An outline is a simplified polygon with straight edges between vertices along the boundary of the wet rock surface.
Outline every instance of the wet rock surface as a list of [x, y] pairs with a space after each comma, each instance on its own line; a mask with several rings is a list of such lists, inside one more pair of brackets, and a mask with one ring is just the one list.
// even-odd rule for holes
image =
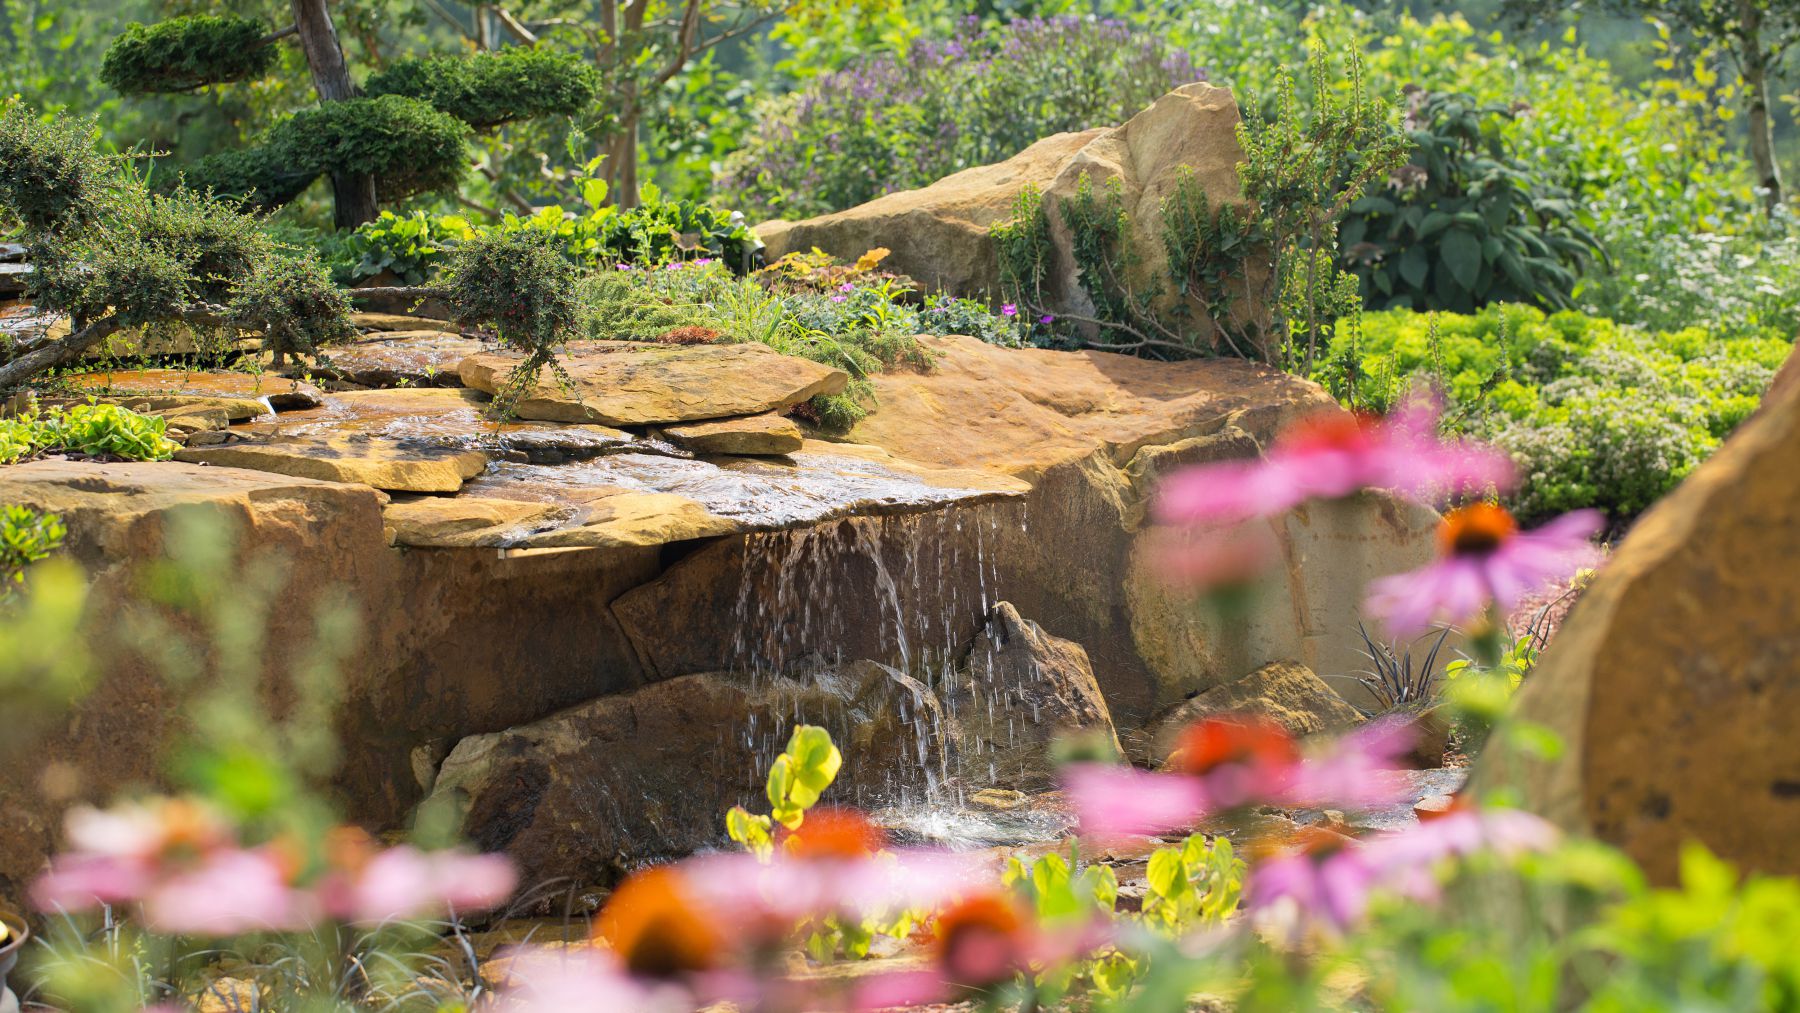
[[164, 395], [185, 397], [226, 398], [265, 403], [268, 412], [314, 408], [324, 404], [324, 393], [313, 385], [273, 374], [260, 374], [214, 370], [140, 369], [136, 370], [105, 370], [67, 375], [66, 382], [79, 391], [125, 397], [140, 395]]
[[1297, 738], [1320, 734], [1339, 734], [1363, 722], [1363, 716], [1328, 684], [1303, 665], [1285, 661], [1267, 664], [1235, 681], [1210, 689], [1158, 715], [1135, 737], [1134, 759], [1154, 766], [1169, 755], [1181, 730], [1197, 720], [1230, 715], [1252, 715], [1273, 721]]

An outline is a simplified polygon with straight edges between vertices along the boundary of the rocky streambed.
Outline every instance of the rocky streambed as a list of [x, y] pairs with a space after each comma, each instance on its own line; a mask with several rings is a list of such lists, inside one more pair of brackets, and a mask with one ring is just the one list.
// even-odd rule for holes
[[[757, 795], [765, 762], [797, 720], [825, 724], [846, 746], [845, 798], [876, 807], [1047, 787], [1044, 744], [1060, 728], [1095, 728], [1132, 746], [1159, 712], [1278, 660], [1336, 673], [1359, 668], [1353, 633], [1363, 583], [1430, 554], [1432, 513], [1375, 495], [1303, 508], [1273, 523], [1285, 560], [1254, 611], [1225, 624], [1161, 581], [1145, 511], [1159, 475], [1188, 463], [1254, 454], [1293, 416], [1338, 408], [1313, 384], [1239, 360], [1154, 363], [1111, 354], [1005, 349], [966, 338], [923, 338], [933, 366], [876, 376], [876, 410], [850, 433], [827, 437], [787, 416], [795, 404], [844, 386], [843, 373], [758, 346], [669, 346], [590, 341], [571, 346], [566, 387], [547, 375], [520, 403], [520, 419], [496, 425], [484, 408], [511, 361], [491, 345], [425, 320], [365, 317], [369, 333], [312, 370], [313, 383], [233, 372], [110, 371], [70, 378], [79, 390], [166, 415], [185, 445], [172, 463], [41, 460], [0, 470], [0, 500], [63, 515], [71, 553], [96, 576], [95, 638], [104, 636], [108, 609], [161, 555], [172, 511], [204, 508], [242, 535], [241, 551], [279, 553], [289, 586], [267, 636], [271, 687], [312, 633], [311, 604], [344, 592], [360, 617], [339, 724], [349, 748], [340, 782], [357, 818], [394, 827], [431, 793], [450, 798], [477, 843], [513, 852], [530, 878], [606, 879], [624, 866], [716, 842], [723, 808]], [[67, 793], [45, 791], [45, 764], [76, 770], [79, 798], [154, 779], [157, 747], [180, 721], [159, 678], [140, 662], [124, 658], [45, 748], [0, 779], [0, 804], [20, 816], [0, 829], [0, 888], [17, 885], [49, 848]], [[955, 822], [956, 806], [895, 817]]]

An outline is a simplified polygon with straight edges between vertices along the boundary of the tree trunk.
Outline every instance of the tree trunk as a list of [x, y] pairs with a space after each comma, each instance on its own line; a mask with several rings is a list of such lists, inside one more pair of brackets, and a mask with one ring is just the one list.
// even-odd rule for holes
[[[306, 57], [315, 90], [321, 102], [341, 101], [355, 96], [356, 91], [325, 0], [292, 0], [292, 11], [300, 42]], [[333, 173], [334, 223], [339, 229], [352, 229], [377, 217], [379, 212], [374, 178], [365, 174]]]
[[1782, 202], [1782, 182], [1774, 151], [1773, 123], [1768, 104], [1768, 56], [1761, 44], [1762, 13], [1754, 0], [1739, 0], [1740, 62], [1745, 88], [1745, 96], [1751, 152], [1758, 185], [1764, 192], [1765, 207], [1771, 212]]

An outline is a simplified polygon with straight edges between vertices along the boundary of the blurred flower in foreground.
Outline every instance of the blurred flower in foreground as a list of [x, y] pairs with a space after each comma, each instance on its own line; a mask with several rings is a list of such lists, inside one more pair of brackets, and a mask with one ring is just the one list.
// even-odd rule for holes
[[1311, 756], [1304, 755], [1291, 736], [1280, 726], [1252, 715], [1202, 719], [1183, 731], [1164, 773], [1151, 773], [1120, 766], [1087, 763], [1069, 766], [1064, 773], [1068, 796], [1079, 817], [1081, 833], [1103, 835], [1149, 834], [1189, 826], [1202, 817], [1259, 804], [1360, 808], [1390, 802], [1400, 787], [1392, 773], [1410, 741], [1410, 731], [1396, 722], [1376, 722], [1341, 738]]
[[238, 843], [235, 830], [203, 802], [177, 798], [122, 804], [110, 810], [76, 808], [66, 818], [70, 850], [58, 855], [32, 888], [32, 902], [41, 910], [75, 913], [106, 905], [139, 903], [149, 929], [173, 934], [218, 937], [254, 932], [304, 930], [329, 919], [371, 923], [468, 911], [497, 905], [510, 895], [516, 880], [509, 862], [503, 856], [421, 851], [407, 846], [381, 850], [357, 827], [338, 827], [325, 834], [324, 873], [302, 880], [302, 873], [313, 865], [304, 846], [287, 839], [251, 848]]
[[1387, 418], [1372, 419], [1335, 411], [1322, 412], [1296, 422], [1278, 436], [1263, 459], [1206, 464], [1178, 472], [1164, 483], [1154, 509], [1158, 521], [1177, 524], [1228, 525], [1261, 516], [1275, 516], [1312, 498], [1338, 499], [1368, 488], [1386, 489], [1427, 502], [1465, 491], [1511, 486], [1515, 469], [1504, 453], [1474, 442], [1441, 439], [1436, 432], [1440, 410], [1434, 399], [1418, 398]]
[[1481, 618], [1491, 605], [1504, 615], [1514, 609], [1526, 595], [1593, 563], [1598, 552], [1589, 540], [1603, 525], [1598, 511], [1582, 510], [1565, 514], [1532, 531], [1520, 531], [1516, 521], [1503, 507], [1479, 501], [1445, 514], [1438, 533], [1439, 559], [1420, 569], [1373, 581], [1365, 608], [1396, 637], [1416, 636], [1434, 625], [1457, 625]]
[[1291, 904], [1293, 914], [1310, 924], [1320, 924], [1340, 932], [1360, 921], [1381, 871], [1360, 843], [1341, 834], [1319, 828], [1303, 828], [1297, 845], [1253, 864], [1245, 898], [1252, 911], [1269, 921], [1269, 912]]
[[695, 1007], [689, 996], [678, 988], [647, 983], [629, 977], [613, 954], [591, 947], [554, 949], [530, 949], [509, 954], [505, 976], [509, 985], [502, 999], [480, 1005], [477, 1009], [520, 1013], [675, 1013]]

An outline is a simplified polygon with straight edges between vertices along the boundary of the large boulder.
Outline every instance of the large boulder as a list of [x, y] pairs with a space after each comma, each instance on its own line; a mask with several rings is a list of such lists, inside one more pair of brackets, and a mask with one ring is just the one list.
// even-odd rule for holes
[[1639, 521], [1574, 607], [1517, 699], [1517, 717], [1549, 727], [1565, 745], [1554, 761], [1489, 752], [1476, 776], [1483, 787], [1506, 786], [1528, 806], [1571, 829], [1590, 832], [1625, 849], [1658, 882], [1674, 881], [1682, 843], [1694, 839], [1744, 868], [1800, 875], [1800, 739], [1793, 727], [1800, 704], [1800, 531], [1793, 519], [1800, 494], [1800, 386], [1788, 386], [1768, 396], [1760, 412], [1729, 438], [1717, 453]]
[[[1163, 313], [1175, 312], [1183, 297], [1169, 281], [1162, 236], [1162, 205], [1185, 175], [1205, 194], [1211, 209], [1243, 202], [1236, 167], [1243, 157], [1235, 135], [1240, 116], [1230, 90], [1197, 82], [1173, 90], [1121, 126], [1046, 137], [1006, 162], [964, 170], [917, 190], [890, 193], [858, 207], [797, 222], [771, 221], [756, 227], [769, 259], [817, 248], [849, 261], [878, 246], [892, 251], [882, 266], [965, 296], [992, 297], [1000, 292], [999, 262], [989, 228], [1013, 217], [1020, 194], [1029, 186], [1042, 194], [1054, 245], [1054, 262], [1046, 293], [1053, 311], [1093, 316], [1093, 305], [1081, 287], [1060, 205], [1074, 197], [1084, 178], [1098, 193], [1116, 182], [1122, 206], [1131, 220], [1130, 242], [1139, 259], [1129, 266], [1126, 280], [1137, 292], [1162, 292], [1157, 301]], [[1240, 298], [1236, 312], [1239, 323], [1266, 309]], [[1210, 320], [1205, 307], [1195, 301], [1186, 307], [1197, 322]]]
[[632, 693], [603, 697], [520, 727], [462, 739], [444, 759], [433, 783], [433, 800], [456, 807], [464, 834], [483, 850], [505, 850], [533, 882], [564, 876], [582, 883], [609, 879], [647, 861], [672, 858], [724, 843], [724, 814], [739, 803], [766, 811], [763, 789], [769, 764], [796, 723], [821, 724], [841, 747], [846, 762], [825, 799], [830, 802], [868, 805], [886, 796], [895, 784], [924, 784], [927, 766], [941, 761], [936, 730], [941, 723], [937, 700], [921, 683], [886, 666], [866, 661], [810, 672], [804, 679], [761, 679], [701, 673], [650, 685]]
[[1080, 645], [1048, 634], [1037, 624], [1023, 618], [1009, 602], [998, 603], [944, 694], [945, 713], [954, 726], [956, 771], [964, 785], [1032, 790], [1050, 787], [1056, 776], [1051, 747], [1058, 736], [1083, 733], [1098, 736], [1118, 750], [1116, 731], [1085, 652]]
[[1433, 556], [1434, 512], [1377, 493], [1303, 506], [1270, 523], [1284, 559], [1247, 615], [1224, 617], [1200, 608], [1189, 591], [1165, 583], [1156, 564], [1169, 547], [1145, 518], [1160, 476], [1185, 465], [1256, 455], [1285, 423], [1312, 412], [1342, 411], [1316, 384], [1233, 358], [1163, 364], [1115, 354], [1004, 349], [967, 338], [922, 338], [936, 360], [930, 373], [892, 372], [874, 377], [879, 406], [848, 438], [884, 448], [898, 458], [1029, 482], [1025, 502], [887, 521], [854, 518], [833, 526], [716, 542], [686, 556], [656, 580], [616, 600], [612, 609], [650, 667], [664, 677], [737, 668], [779, 667], [812, 653], [881, 659], [948, 657], [971, 641], [995, 601], [1006, 600], [1085, 648], [1112, 715], [1122, 728], [1272, 661], [1291, 659], [1325, 675], [1354, 672], [1365, 664], [1356, 633], [1364, 587], [1371, 578], [1420, 565]]

